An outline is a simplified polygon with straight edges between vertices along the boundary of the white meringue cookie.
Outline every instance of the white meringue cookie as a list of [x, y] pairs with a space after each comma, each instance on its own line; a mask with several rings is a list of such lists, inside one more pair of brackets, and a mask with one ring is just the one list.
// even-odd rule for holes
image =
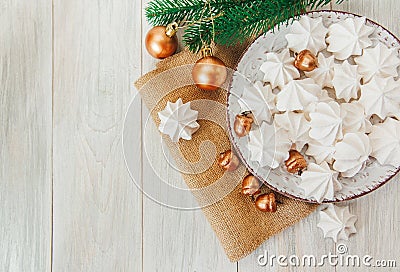
[[261, 65], [260, 69], [264, 74], [264, 82], [272, 84], [272, 88], [280, 87], [281, 88], [285, 86], [290, 80], [296, 79], [300, 77], [300, 73], [294, 65], [294, 58], [290, 56], [290, 52], [288, 49], [284, 49], [281, 53], [270, 52], [266, 54], [266, 61]]
[[320, 217], [317, 226], [322, 230], [324, 234], [324, 238], [332, 238], [335, 243], [339, 240], [347, 240], [350, 235], [357, 232], [355, 226], [355, 222], [357, 221], [357, 217], [349, 212], [349, 206], [341, 207], [332, 204], [328, 204], [328, 206], [324, 209], [319, 212]]
[[333, 101], [327, 103], [323, 102], [317, 104], [314, 112], [312, 112], [309, 114], [311, 121], [310, 120], [311, 129], [309, 134], [311, 138], [317, 141], [326, 146], [329, 146], [335, 143], [335, 141], [343, 138], [342, 129], [342, 120], [341, 116], [340, 107], [338, 103]]
[[349, 133], [344, 136], [343, 140], [335, 145], [335, 152], [333, 156], [335, 160], [333, 167], [335, 170], [341, 172], [343, 177], [353, 177], [363, 169], [368, 158], [372, 151], [369, 138], [366, 134], [361, 132], [355, 133]]
[[387, 46], [381, 43], [377, 43], [379, 44], [373, 48], [368, 48], [364, 49], [362, 55], [354, 59], [358, 66], [358, 72], [362, 75], [364, 84], [370, 81], [374, 76], [385, 77], [397, 77], [398, 75], [397, 68], [400, 64], [400, 60], [398, 54], [394, 48], [389, 49]]
[[334, 56], [326, 57], [321, 53], [319, 53], [318, 56], [318, 67], [312, 71], [310, 72], [305, 72], [305, 75], [310, 78], [314, 79], [315, 82], [322, 87], [327, 87], [332, 88], [333, 86], [332, 82], [334, 75]]
[[278, 93], [277, 98], [277, 109], [280, 111], [286, 111], [303, 110], [306, 106], [312, 102], [318, 101], [318, 95], [321, 91], [321, 87], [319, 87], [311, 78], [307, 78], [302, 80], [294, 80], [290, 82]]
[[297, 151], [301, 151], [305, 144], [309, 142], [310, 138], [309, 137], [309, 133], [310, 127], [309, 123], [305, 118], [303, 113], [287, 112], [281, 114], [275, 114], [274, 121], [277, 127], [285, 129], [288, 133], [289, 138], [294, 145], [295, 143]]
[[358, 73], [358, 69], [357, 65], [351, 65], [347, 60], [341, 64], [334, 64], [334, 72], [333, 85], [335, 89], [336, 97], [339, 98], [343, 98], [348, 103], [352, 98], [357, 99], [358, 97], [358, 92], [361, 86], [361, 78], [362, 76]]
[[276, 168], [283, 162], [288, 159], [289, 155], [289, 150], [291, 146], [291, 143], [288, 137], [287, 131], [281, 128], [277, 128], [273, 125], [268, 125], [267, 123], [263, 122], [260, 127], [256, 130], [251, 130], [249, 134], [249, 142], [248, 147], [250, 151], [250, 159], [259, 163], [261, 167], [268, 166], [272, 168]]
[[328, 146], [323, 145], [315, 140], [311, 140], [308, 144], [308, 147], [305, 153], [306, 155], [311, 156], [314, 158], [317, 164], [320, 164], [324, 162], [331, 163], [333, 162], [333, 154], [336, 148], [332, 145]]
[[329, 26], [328, 31], [328, 36], [326, 42], [329, 44], [327, 50], [333, 53], [338, 60], [344, 60], [348, 58], [353, 55], [358, 55], [358, 56], [362, 54], [362, 49], [366, 48], [372, 45], [372, 40], [368, 37], [374, 32], [374, 28], [366, 25], [366, 18], [347, 18], [346, 20], [335, 23]]
[[381, 119], [385, 119], [389, 113], [398, 112], [400, 105], [400, 81], [396, 81], [392, 78], [385, 78], [373, 77], [371, 81], [366, 84], [361, 86], [361, 96], [359, 102], [364, 105], [366, 114], [370, 116], [374, 114], [378, 115]]
[[312, 112], [315, 112], [316, 106], [317, 104], [321, 102], [325, 102], [327, 103], [335, 100], [329, 96], [329, 95], [327, 90], [323, 89], [322, 89], [317, 96], [318, 96], [318, 101], [309, 103], [305, 108], [303, 111], [307, 120], [310, 121], [310, 116], [308, 115]]
[[268, 84], [264, 86], [262, 82], [257, 81], [254, 86], [250, 87], [246, 87], [241, 97], [238, 101], [241, 108], [241, 112], [251, 111], [255, 119], [257, 124], [259, 124], [263, 121], [272, 122], [272, 114], [275, 109], [275, 101], [277, 95], [273, 94], [271, 86]]
[[305, 197], [311, 197], [315, 199], [320, 204], [324, 199], [329, 200], [333, 200], [335, 192], [342, 189], [342, 185], [337, 181], [338, 173], [330, 169], [329, 165], [325, 161], [323, 163], [319, 165], [312, 163], [309, 164], [306, 171], [303, 172], [301, 176], [301, 181], [299, 187], [304, 190]]
[[350, 103], [343, 103], [339, 106], [341, 106], [341, 111], [343, 122], [343, 133], [358, 132], [367, 133], [371, 132], [372, 126], [371, 122], [370, 122], [365, 113], [364, 106], [357, 101], [354, 101]]
[[396, 120], [392, 118], [387, 118], [384, 123], [373, 125], [372, 131], [369, 135], [372, 147], [372, 151], [371, 156], [377, 159], [380, 164], [385, 165], [391, 165], [395, 167], [400, 167], [400, 121]]
[[309, 50], [315, 55], [320, 51], [326, 48], [325, 37], [328, 31], [328, 29], [323, 25], [322, 21], [322, 17], [314, 19], [308, 16], [304, 15], [298, 20], [294, 21], [290, 29], [290, 33], [286, 35], [286, 39], [288, 43], [288, 47], [293, 51], [298, 53], [305, 49]]
[[174, 104], [168, 101], [164, 110], [157, 113], [161, 121], [159, 128], [160, 132], [164, 134], [169, 135], [173, 142], [178, 142], [180, 138], [187, 140], [191, 140], [193, 134], [198, 130], [200, 126], [197, 122], [198, 112], [190, 108], [190, 102], [183, 104], [182, 100], [180, 97]]

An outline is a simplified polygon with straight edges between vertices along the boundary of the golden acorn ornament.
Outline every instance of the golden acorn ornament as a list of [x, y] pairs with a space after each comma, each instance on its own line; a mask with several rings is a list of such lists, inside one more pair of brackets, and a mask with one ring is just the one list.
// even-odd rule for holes
[[277, 208], [277, 204], [275, 196], [275, 194], [271, 192], [271, 193], [262, 194], [257, 196], [255, 203], [256, 208], [259, 210], [263, 212], [276, 212]]
[[257, 178], [250, 174], [243, 179], [242, 184], [242, 189], [241, 191], [243, 195], [246, 195], [253, 196], [261, 193], [260, 192], [261, 183]]
[[176, 36], [176, 33], [178, 29], [178, 24], [175, 22], [171, 23], [166, 26], [156, 26], [149, 30], [146, 36], [145, 40], [145, 44], [146, 48], [150, 55], [151, 55], [155, 58], [159, 59], [163, 59], [172, 55], [175, 53], [178, 47], [178, 40]]
[[307, 163], [304, 157], [301, 153], [294, 149], [293, 149], [289, 151], [289, 158], [285, 161], [285, 165], [287, 169], [288, 172], [293, 174], [297, 173], [297, 174], [301, 175], [304, 170], [307, 166]]
[[235, 171], [238, 167], [240, 163], [239, 159], [238, 158], [231, 150], [227, 150], [219, 155], [217, 162], [218, 162], [218, 165], [226, 171], [230, 172]]
[[318, 66], [318, 60], [316, 56], [309, 50], [306, 49], [295, 55], [295, 57], [294, 66], [301, 71], [310, 72], [317, 68]]
[[252, 113], [249, 111], [248, 111], [240, 114], [236, 115], [234, 123], [234, 130], [236, 134], [239, 138], [248, 135], [251, 129], [254, 119]]
[[202, 54], [202, 58], [197, 61], [194, 66], [192, 72], [192, 77], [197, 87], [203, 90], [208, 91], [215, 91], [219, 89], [224, 83], [227, 77], [227, 70], [225, 65], [223, 61], [213, 55], [210, 47], [205, 47], [201, 50]]

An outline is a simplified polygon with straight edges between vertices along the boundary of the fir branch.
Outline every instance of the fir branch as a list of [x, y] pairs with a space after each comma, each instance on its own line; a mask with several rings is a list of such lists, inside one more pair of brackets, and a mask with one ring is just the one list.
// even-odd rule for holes
[[[195, 22], [201, 19], [202, 12], [207, 0], [154, 0], [149, 2], [145, 10], [145, 15], [149, 23], [154, 26], [159, 25], [166, 25], [172, 22], [176, 22], [180, 25], [185, 25], [189, 22]], [[211, 7], [211, 14], [207, 6], [208, 12], [205, 13], [206, 17], [217, 14], [222, 10], [228, 10], [236, 5], [242, 0], [210, 0], [209, 4]]]
[[206, 21], [208, 22], [203, 22], [194, 24], [190, 26], [185, 29], [185, 33], [183, 36], [183, 41], [190, 51], [194, 52], [198, 52], [204, 45], [210, 45], [213, 39], [212, 30], [212, 25], [211, 21]]
[[[216, 43], [231, 45], [237, 43], [242, 43], [250, 38], [265, 32], [277, 25], [290, 22], [289, 20], [294, 18], [305, 11], [308, 5], [308, 0], [294, 0], [272, 1], [254, 0], [241, 7], [239, 6], [226, 12], [224, 17], [220, 19], [216, 25]], [[327, 0], [320, 0], [323, 1], [330, 2]]]
[[[196, 52], [200, 50], [204, 44], [210, 44], [213, 39], [213, 29], [211, 17], [214, 17], [215, 41], [218, 44], [232, 45], [244, 42], [250, 38], [266, 32], [273, 27], [282, 23], [288, 23], [293, 19], [297, 17], [308, 9], [316, 9], [328, 4], [331, 0], [152, 0], [146, 8], [146, 17], [150, 24], [155, 25], [166, 25], [172, 22], [176, 22], [181, 26], [185, 26], [184, 43], [191, 51]], [[339, 5], [345, 0], [336, 0]]]

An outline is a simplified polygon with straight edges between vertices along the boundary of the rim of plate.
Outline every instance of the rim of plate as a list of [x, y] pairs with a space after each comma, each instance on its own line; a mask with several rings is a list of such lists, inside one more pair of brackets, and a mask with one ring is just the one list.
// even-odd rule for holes
[[[314, 200], [303, 198], [292, 194], [286, 191], [281, 190], [268, 183], [266, 179], [257, 174], [255, 170], [249, 165], [245, 159], [234, 138], [230, 119], [229, 108], [229, 100], [231, 93], [233, 78], [229, 81], [226, 104], [227, 102], [226, 112], [226, 116], [228, 127], [230, 141], [233, 145], [237, 154], [240, 158], [242, 162], [246, 167], [249, 172], [256, 177], [265, 185], [270, 189], [278, 193], [287, 197], [309, 203], [317, 204], [332, 203], [336, 203], [343, 202], [356, 199], [366, 195], [376, 190], [381, 187], [388, 182], [400, 172], [400, 166], [394, 171], [386, 177], [378, 182], [367, 190], [355, 195], [349, 195], [344, 198], [340, 199], [336, 198], [332, 200], [324, 200], [320, 203]], [[391, 36], [400, 44], [400, 39], [389, 30], [378, 23], [364, 16], [359, 15], [354, 13], [344, 11], [332, 10], [320, 10], [318, 11], [311, 11], [300, 14], [299, 16], [305, 15], [316, 14], [332, 13], [346, 15], [350, 15], [361, 18], [365, 17], [367, 22], [371, 24], [381, 28], [385, 31]], [[234, 68], [236, 72], [239, 64], [254, 42], [258, 40], [262, 36], [266, 33], [262, 33], [255, 38], [246, 48], [241, 55], [237, 63]]]

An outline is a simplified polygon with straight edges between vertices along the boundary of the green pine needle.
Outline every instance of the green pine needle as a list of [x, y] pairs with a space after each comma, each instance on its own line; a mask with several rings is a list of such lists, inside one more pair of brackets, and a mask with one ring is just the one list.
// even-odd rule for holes
[[[183, 38], [185, 45], [193, 52], [197, 52], [205, 45], [210, 44], [213, 40], [213, 28], [215, 32], [215, 40], [216, 44], [231, 45], [244, 42], [254, 37], [271, 29], [276, 25], [283, 23], [288, 23], [308, 9], [316, 9], [330, 3], [330, 0], [152, 0], [146, 8], [146, 17], [151, 25], [166, 25], [172, 22], [176, 22], [181, 26], [185, 26], [185, 31]], [[337, 0], [338, 5], [345, 0]], [[211, 17], [214, 17], [214, 29], [212, 22]]]

